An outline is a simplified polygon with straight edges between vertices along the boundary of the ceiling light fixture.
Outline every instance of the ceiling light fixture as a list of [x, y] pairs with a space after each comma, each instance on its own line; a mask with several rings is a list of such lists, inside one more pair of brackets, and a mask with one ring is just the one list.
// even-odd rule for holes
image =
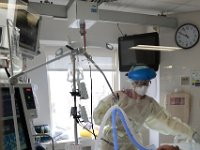
[[130, 49], [137, 50], [147, 50], [162, 51], [174, 51], [183, 49], [179, 47], [174, 47], [160, 46], [145, 45], [136, 45], [138, 46], [130, 47]]

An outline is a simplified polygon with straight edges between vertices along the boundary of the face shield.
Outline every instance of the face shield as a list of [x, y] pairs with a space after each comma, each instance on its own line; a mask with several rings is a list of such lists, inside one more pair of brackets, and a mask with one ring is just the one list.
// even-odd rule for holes
[[137, 81], [132, 81], [132, 86], [137, 87], [145, 86], [149, 86], [151, 82], [150, 80], [135, 80]]
[[148, 67], [149, 66], [141, 65], [137, 65], [139, 66], [135, 66], [131, 67], [130, 71], [126, 74], [128, 78], [129, 80], [130, 78], [133, 88], [133, 89], [138, 95], [143, 96], [146, 94], [148, 87], [150, 83], [150, 80], [156, 77], [156, 73], [153, 69]]
[[152, 81], [146, 80], [138, 80], [136, 81], [132, 81], [132, 85], [133, 89], [138, 95], [143, 96], [146, 94], [148, 87], [151, 82]]

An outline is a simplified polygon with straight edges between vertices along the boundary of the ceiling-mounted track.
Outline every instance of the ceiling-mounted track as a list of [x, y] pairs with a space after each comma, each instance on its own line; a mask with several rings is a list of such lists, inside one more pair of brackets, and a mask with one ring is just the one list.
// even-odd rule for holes
[[[148, 25], [154, 25], [171, 28], [176, 28], [177, 26], [177, 20], [174, 18], [169, 17], [165, 16], [161, 16], [151, 15], [142, 14], [127, 12], [117, 11], [111, 10], [99, 9], [98, 12], [99, 17], [98, 18], [98, 22], [101, 21], [106, 22], [127, 23], [133, 24]], [[48, 5], [37, 3], [29, 3], [28, 9], [32, 9], [36, 11], [38, 13], [43, 15], [47, 15], [52, 16], [58, 18], [70, 18], [67, 16], [68, 12], [68, 11], [74, 3], [78, 3], [80, 1], [71, 0], [70, 3], [72, 4], [66, 6], [60, 5]], [[97, 0], [98, 2], [99, 3], [104, 1], [105, 0]], [[82, 10], [75, 10], [77, 14], [77, 11], [79, 11], [80, 15]], [[90, 4], [91, 4], [91, 2], [85, 1], [81, 1]], [[73, 18], [76, 19], [80, 19], [78, 18]], [[109, 0], [106, 1], [107, 3]], [[85, 11], [84, 9], [83, 14]], [[110, 0], [110, 1], [114, 1], [112, 0]]]

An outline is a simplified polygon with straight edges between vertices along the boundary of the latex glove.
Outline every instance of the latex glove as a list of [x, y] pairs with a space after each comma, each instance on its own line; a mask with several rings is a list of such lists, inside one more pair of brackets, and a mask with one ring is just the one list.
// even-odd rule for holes
[[192, 138], [195, 142], [200, 144], [200, 135], [196, 132], [195, 132], [192, 137]]

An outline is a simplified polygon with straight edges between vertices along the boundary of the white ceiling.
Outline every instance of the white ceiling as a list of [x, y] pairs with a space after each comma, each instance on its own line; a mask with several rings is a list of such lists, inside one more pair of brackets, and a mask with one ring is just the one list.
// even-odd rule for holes
[[[99, 7], [101, 9], [116, 10], [121, 11], [138, 13], [147, 14], [157, 15], [160, 14], [168, 14], [181, 13], [195, 11], [200, 11], [200, 0], [115, 0], [117, 1], [110, 2], [106, 2], [102, 3]], [[71, 0], [48, 0], [49, 2], [53, 2], [53, 4], [60, 5], [67, 5], [69, 1], [73, 1]], [[29, 0], [29, 2], [35, 2], [40, 3], [41, 0], [33, 0]], [[87, 1], [91, 1], [92, 0], [87, 0]], [[103, 0], [106, 1], [110, 1], [108, 0]]]

